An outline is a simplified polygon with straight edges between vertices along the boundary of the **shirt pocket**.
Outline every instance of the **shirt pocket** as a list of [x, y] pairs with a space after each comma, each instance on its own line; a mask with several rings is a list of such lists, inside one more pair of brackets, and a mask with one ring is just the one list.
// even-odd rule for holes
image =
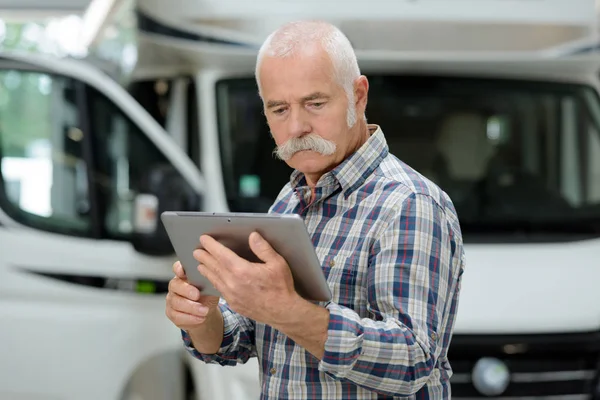
[[339, 252], [326, 255], [322, 265], [325, 276], [332, 293], [332, 301], [338, 304], [352, 309], [356, 309], [362, 296], [361, 273], [360, 258], [357, 254], [349, 252]]

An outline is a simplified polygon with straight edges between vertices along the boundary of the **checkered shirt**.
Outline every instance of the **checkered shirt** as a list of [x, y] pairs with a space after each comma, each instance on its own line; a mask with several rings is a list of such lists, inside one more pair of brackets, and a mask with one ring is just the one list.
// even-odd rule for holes
[[376, 130], [362, 147], [333, 170], [322, 176], [316, 187], [316, 197], [310, 205], [311, 192], [302, 173], [295, 171], [271, 208], [271, 213], [296, 213], [303, 217], [333, 294], [332, 302], [321, 303], [330, 313], [324, 358], [319, 360], [282, 333], [266, 325], [254, 322], [234, 312], [221, 299], [220, 308], [224, 318], [224, 335], [220, 350], [214, 355], [201, 354], [193, 347], [187, 334], [182, 331], [184, 345], [193, 356], [205, 362], [230, 366], [259, 357], [261, 399], [450, 399], [450, 378], [452, 371], [447, 355], [455, 319], [464, 264], [464, 252], [459, 222], [451, 200], [435, 185], [390, 153], [382, 130], [375, 125]]

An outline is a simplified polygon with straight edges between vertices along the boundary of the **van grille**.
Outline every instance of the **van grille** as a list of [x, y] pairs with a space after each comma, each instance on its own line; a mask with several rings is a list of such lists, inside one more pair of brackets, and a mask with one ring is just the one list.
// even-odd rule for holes
[[[600, 332], [579, 334], [525, 335], [455, 335], [449, 350], [449, 359], [453, 372], [451, 380], [452, 399], [457, 400], [490, 398], [515, 399], [590, 400], [594, 392], [600, 393], [598, 372], [600, 368]], [[477, 379], [473, 374], [476, 363], [483, 358], [491, 358], [496, 362], [501, 361], [506, 367], [508, 373], [492, 379], [491, 383], [501, 381], [504, 375], [507, 379], [507, 385], [501, 393], [482, 393], [473, 382]]]

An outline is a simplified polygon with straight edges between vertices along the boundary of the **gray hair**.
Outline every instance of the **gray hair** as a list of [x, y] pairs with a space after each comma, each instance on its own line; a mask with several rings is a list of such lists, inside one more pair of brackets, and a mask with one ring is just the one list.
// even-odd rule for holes
[[259, 72], [264, 56], [281, 58], [293, 56], [300, 51], [316, 44], [321, 46], [328, 55], [333, 65], [334, 78], [343, 88], [347, 96], [348, 104], [347, 122], [349, 127], [353, 126], [357, 120], [354, 105], [354, 81], [361, 75], [354, 49], [346, 36], [335, 26], [329, 23], [321, 21], [298, 21], [285, 24], [269, 35], [259, 50], [256, 65], [255, 76], [261, 96], [261, 89]]

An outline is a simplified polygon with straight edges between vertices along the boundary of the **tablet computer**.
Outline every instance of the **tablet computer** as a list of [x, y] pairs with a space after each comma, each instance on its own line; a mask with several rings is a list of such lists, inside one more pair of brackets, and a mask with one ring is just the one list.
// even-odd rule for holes
[[186, 273], [189, 282], [200, 289], [204, 294], [222, 296], [198, 270], [198, 262], [193, 256], [193, 251], [201, 247], [199, 239], [201, 235], [207, 234], [242, 257], [252, 262], [262, 262], [254, 255], [249, 245], [249, 235], [256, 230], [287, 262], [290, 267], [297, 293], [305, 299], [313, 301], [330, 301], [331, 292], [304, 222], [300, 216], [295, 214], [233, 213], [188, 212], [166, 211], [161, 214], [161, 219], [175, 251]]

